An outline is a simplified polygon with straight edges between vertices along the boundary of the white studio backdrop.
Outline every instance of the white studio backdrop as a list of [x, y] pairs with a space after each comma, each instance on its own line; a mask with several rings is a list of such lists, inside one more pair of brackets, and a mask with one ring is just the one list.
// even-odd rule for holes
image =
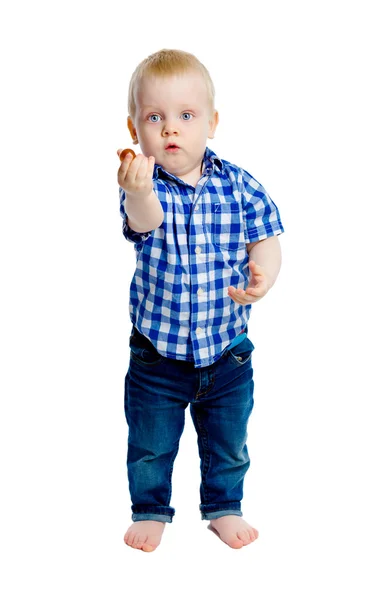
[[[3, 572], [0, 585], [3, 598], [128, 598], [137, 594], [174, 599], [183, 593], [230, 598], [232, 594], [258, 598], [378, 598], [380, 592], [376, 569], [379, 560], [378, 423], [378, 243], [379, 195], [378, 38], [374, 2], [244, 2], [182, 5], [175, 2], [136, 4], [124, 2], [37, 2], [18, 2], [1, 9], [0, 41], [2, 58], [1, 135], [1, 403], [0, 426], [2, 489], [1, 532]], [[286, 233], [280, 237], [284, 263], [274, 289], [252, 309], [248, 332], [254, 344], [255, 402], [248, 439], [251, 464], [245, 484], [244, 517], [260, 531], [260, 540], [238, 552], [228, 548], [207, 530], [199, 515], [199, 463], [195, 434], [188, 414], [174, 470], [172, 505], [177, 510], [174, 522], [166, 527], [161, 547], [149, 555], [127, 548], [122, 541], [131, 517], [125, 462], [128, 435], [123, 410], [123, 383], [129, 360], [129, 287], [135, 265], [134, 247], [122, 237], [117, 184], [117, 148], [131, 146], [126, 124], [128, 83], [135, 66], [146, 56], [164, 47], [191, 51], [207, 66], [214, 81], [220, 124], [210, 146], [222, 157], [246, 169], [263, 184], [279, 208]]]

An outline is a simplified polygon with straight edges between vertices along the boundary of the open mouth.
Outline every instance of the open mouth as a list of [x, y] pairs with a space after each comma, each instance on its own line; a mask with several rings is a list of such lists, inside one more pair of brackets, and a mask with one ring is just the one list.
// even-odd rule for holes
[[172, 150], [177, 150], [180, 148], [175, 144], [168, 144], [165, 148], [165, 150], [174, 151]]

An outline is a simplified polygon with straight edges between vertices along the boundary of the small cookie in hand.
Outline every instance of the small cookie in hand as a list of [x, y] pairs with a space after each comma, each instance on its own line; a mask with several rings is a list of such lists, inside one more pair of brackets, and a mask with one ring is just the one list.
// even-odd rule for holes
[[130, 153], [134, 159], [136, 156], [135, 152], [131, 149], [127, 148], [122, 151], [119, 156], [120, 160], [123, 161], [126, 157], [128, 153]]

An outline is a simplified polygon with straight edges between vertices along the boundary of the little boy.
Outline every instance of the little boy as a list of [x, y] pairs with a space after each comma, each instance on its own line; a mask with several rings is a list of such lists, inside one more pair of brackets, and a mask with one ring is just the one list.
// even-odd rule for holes
[[248, 420], [253, 407], [253, 374], [251, 356], [254, 346], [247, 336], [247, 327], [252, 303], [263, 297], [273, 285], [280, 269], [281, 252], [277, 236], [284, 231], [277, 208], [262, 186], [244, 170], [220, 158], [206, 146], [207, 138], [213, 138], [219, 118], [214, 106], [214, 87], [207, 69], [192, 55], [178, 50], [163, 50], [150, 56], [137, 67], [130, 82], [128, 128], [134, 144], [139, 144], [142, 152], [134, 158], [128, 153], [119, 167], [120, 205], [125, 238], [135, 244], [137, 264], [130, 291], [130, 316], [133, 325], [130, 340], [130, 364], [125, 380], [125, 413], [129, 429], [127, 463], [133, 522], [124, 537], [125, 544], [149, 552], [158, 547], [166, 522], [171, 522], [175, 511], [170, 505], [172, 471], [185, 421], [185, 410], [188, 405], [197, 434], [201, 473], [200, 504], [201, 518], [210, 521], [209, 528], [232, 548], [241, 548], [258, 538], [258, 531], [242, 519], [243, 480], [250, 463], [246, 444]]

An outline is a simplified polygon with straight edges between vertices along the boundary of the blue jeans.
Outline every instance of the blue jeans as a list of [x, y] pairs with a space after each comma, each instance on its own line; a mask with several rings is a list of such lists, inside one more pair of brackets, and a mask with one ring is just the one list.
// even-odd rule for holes
[[201, 475], [200, 496], [200, 506], [201, 518], [210, 520], [227, 515], [242, 516], [241, 505], [243, 494], [243, 481], [250, 464], [246, 443], [248, 420], [253, 408], [253, 374], [251, 356], [254, 346], [248, 337], [232, 349], [227, 349], [216, 363], [207, 367], [195, 369], [193, 362], [170, 359], [159, 354], [150, 341], [133, 327], [130, 339], [130, 364], [125, 380], [125, 413], [128, 426], [128, 444], [127, 463], [129, 486], [132, 503], [132, 521], [153, 520], [170, 523], [176, 511], [169, 505], [172, 491], [171, 483], [173, 468], [185, 422], [185, 410], [190, 402], [190, 412], [197, 433]]

